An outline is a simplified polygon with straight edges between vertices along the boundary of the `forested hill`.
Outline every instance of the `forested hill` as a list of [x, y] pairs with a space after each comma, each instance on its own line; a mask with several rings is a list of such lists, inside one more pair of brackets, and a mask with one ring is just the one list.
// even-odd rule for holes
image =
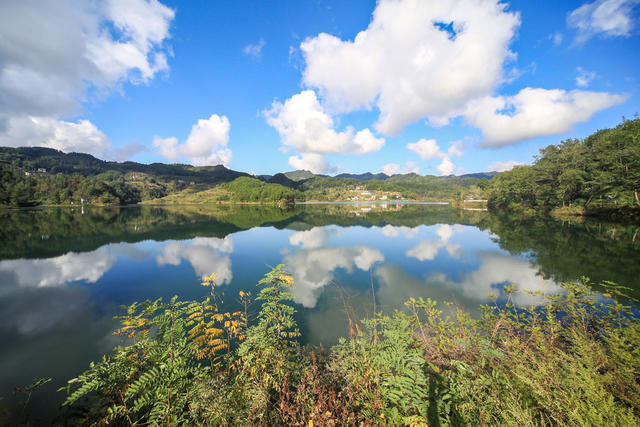
[[518, 166], [509, 171], [501, 173], [491, 180], [488, 189], [489, 208], [515, 210], [530, 209], [544, 211], [560, 208], [569, 211], [574, 210], [578, 213], [587, 214], [591, 211], [606, 209], [622, 212], [634, 206], [640, 206], [640, 119], [624, 120], [617, 127], [598, 131], [584, 139], [568, 139], [556, 145], [551, 145], [541, 150], [536, 162], [530, 166]]
[[9, 148], [0, 146], [0, 206], [23, 206], [87, 204], [133, 204], [145, 201], [160, 203], [266, 202], [273, 203], [313, 200], [330, 201], [343, 200], [460, 200], [463, 194], [473, 198], [479, 198], [488, 181], [479, 177], [441, 177], [412, 174], [388, 176], [383, 174], [346, 175], [340, 178], [314, 174], [308, 171], [295, 171], [255, 177], [246, 173], [230, 170], [221, 165], [200, 167], [180, 164], [142, 164], [134, 162], [114, 162], [101, 160], [84, 153], [64, 153], [53, 149], [38, 147]]
[[105, 161], [84, 153], [65, 153], [54, 149], [41, 147], [22, 147], [16, 148], [0, 147], [0, 166], [9, 166], [13, 168], [17, 168], [29, 173], [36, 173], [40, 170], [50, 174], [78, 174], [86, 177], [98, 175], [111, 171], [116, 171], [122, 173], [137, 172], [157, 177], [176, 178], [187, 178], [198, 183], [214, 183], [231, 181], [241, 176], [250, 176], [249, 174], [228, 169], [222, 165], [197, 167], [183, 164], [165, 164], [161, 163], [145, 164], [130, 161], [122, 162]]

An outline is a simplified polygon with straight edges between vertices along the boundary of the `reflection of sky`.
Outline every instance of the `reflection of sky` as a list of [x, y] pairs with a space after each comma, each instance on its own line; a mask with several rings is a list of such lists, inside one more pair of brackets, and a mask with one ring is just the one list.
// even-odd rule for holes
[[[434, 226], [398, 227], [390, 225], [367, 227], [356, 226], [342, 227], [334, 225], [310, 228], [303, 231], [281, 230], [268, 227], [250, 229], [224, 238], [202, 237], [181, 241], [123, 243], [106, 245], [92, 252], [80, 253], [71, 252], [55, 258], [8, 260], [0, 261], [0, 277], [4, 279], [0, 292], [1, 299], [22, 289], [65, 288], [72, 282], [89, 285], [92, 298], [111, 301], [115, 304], [127, 304], [137, 300], [170, 296], [177, 292], [182, 298], [196, 298], [202, 294], [197, 286], [201, 276], [216, 273], [218, 285], [230, 285], [230, 290], [250, 290], [269, 268], [283, 262], [294, 276], [296, 286], [293, 291], [296, 302], [306, 309], [314, 308], [326, 287], [339, 277], [341, 285], [359, 289], [369, 289], [368, 283], [359, 283], [366, 276], [355, 272], [375, 271], [382, 299], [387, 289], [393, 289], [394, 306], [412, 296], [449, 296], [475, 304], [484, 302], [489, 293], [496, 293], [507, 282], [532, 290], [556, 290], [558, 286], [537, 276], [535, 267], [523, 259], [511, 256], [500, 250], [487, 233], [470, 226], [439, 224]], [[65, 304], [57, 301], [67, 295], [63, 292], [47, 304], [34, 305], [32, 311], [48, 311], [52, 314], [47, 327], [55, 323]], [[34, 314], [30, 320], [22, 320], [20, 331], [32, 333], [37, 327], [38, 314]], [[72, 311], [76, 305], [69, 293], [68, 311]], [[532, 301], [522, 294], [516, 302], [524, 303]]]
[[[357, 319], [372, 311], [371, 280], [376, 288], [377, 308], [392, 311], [410, 297], [429, 297], [441, 301], [453, 301], [470, 310], [485, 302], [489, 292], [498, 293], [505, 283], [514, 283], [524, 288], [550, 292], [558, 289], [555, 284], [536, 275], [536, 268], [523, 258], [513, 257], [499, 249], [488, 233], [471, 226], [442, 224], [412, 227], [387, 225], [342, 227], [334, 225], [314, 227], [299, 223], [294, 230], [258, 227], [233, 234], [225, 238], [199, 237], [192, 239], [109, 244], [91, 252], [67, 254], [49, 259], [0, 260], [0, 337], [6, 345], [0, 352], [0, 366], [11, 366], [18, 371], [21, 357], [42, 368], [0, 374], [0, 382], [14, 386], [16, 381], [29, 382], [36, 371], [39, 376], [59, 375], [64, 379], [74, 375], [113, 344], [109, 332], [114, 325], [112, 316], [120, 311], [119, 305], [178, 294], [183, 299], [197, 299], [208, 293], [199, 284], [201, 276], [215, 273], [227, 304], [233, 304], [239, 290], [258, 292], [255, 285], [271, 267], [284, 262], [294, 277], [296, 285], [293, 291], [307, 342], [331, 344], [336, 336], [346, 334], [346, 309]], [[69, 354], [84, 344], [82, 363], [71, 370], [66, 366]], [[515, 297], [518, 304], [534, 301], [525, 294]], [[46, 347], [51, 358], [44, 359], [38, 354]]]
[[160, 267], [167, 264], [176, 266], [181, 264], [183, 259], [188, 261], [192, 266], [197, 275], [202, 276], [209, 275], [214, 272], [216, 273], [216, 284], [222, 284], [229, 283], [233, 277], [230, 258], [228, 254], [233, 252], [234, 249], [233, 242], [230, 237], [222, 239], [216, 238], [202, 238], [198, 237], [189, 241], [175, 241], [165, 246], [161, 254], [156, 257], [157, 262]]

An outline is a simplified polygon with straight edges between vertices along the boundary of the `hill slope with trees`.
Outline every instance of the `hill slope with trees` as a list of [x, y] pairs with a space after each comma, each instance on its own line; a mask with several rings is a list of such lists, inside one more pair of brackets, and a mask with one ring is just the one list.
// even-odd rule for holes
[[568, 139], [557, 145], [551, 145], [539, 151], [540, 155], [532, 166], [518, 166], [509, 171], [501, 173], [492, 179], [487, 189], [489, 208], [495, 210], [525, 210], [530, 209], [547, 212], [555, 209], [560, 212], [580, 214], [601, 214], [607, 211], [616, 212], [628, 215], [633, 210], [636, 215], [640, 205], [640, 119], [624, 120], [617, 127], [598, 131], [584, 139]]

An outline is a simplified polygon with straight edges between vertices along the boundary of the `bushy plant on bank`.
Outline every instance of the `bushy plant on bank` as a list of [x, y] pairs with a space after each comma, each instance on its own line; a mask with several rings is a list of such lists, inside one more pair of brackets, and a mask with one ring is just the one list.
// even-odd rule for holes
[[514, 286], [506, 286], [507, 303], [483, 305], [480, 320], [452, 305], [453, 317], [446, 317], [433, 300], [411, 299], [405, 303], [405, 309], [390, 316], [377, 313], [370, 319], [350, 323], [349, 335], [328, 352], [301, 347], [289, 290], [294, 285], [292, 276], [280, 264], [260, 280], [262, 309], [253, 323], [247, 318], [248, 294], [239, 293], [245, 310], [228, 314], [219, 311], [213, 275], [202, 282], [211, 288], [211, 295], [199, 302], [157, 301], [132, 304], [121, 318], [122, 328], [115, 332], [128, 340], [68, 384], [63, 416], [69, 423], [131, 425], [354, 425], [637, 425], [640, 414], [640, 321], [621, 301], [625, 288], [605, 282], [609, 294], [594, 294], [587, 283], [567, 283], [562, 293], [551, 295], [533, 293], [541, 303], [525, 308], [514, 305], [513, 296], [519, 292]]

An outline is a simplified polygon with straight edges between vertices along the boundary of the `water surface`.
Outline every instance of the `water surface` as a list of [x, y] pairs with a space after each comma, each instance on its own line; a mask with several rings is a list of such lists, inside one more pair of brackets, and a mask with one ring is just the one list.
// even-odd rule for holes
[[[427, 297], [441, 301], [452, 301], [475, 314], [491, 293], [504, 297], [501, 287], [512, 282], [523, 289], [556, 293], [560, 282], [590, 276], [594, 281], [609, 280], [628, 285], [636, 298], [640, 292], [640, 238], [637, 228], [608, 224], [575, 224], [547, 219], [520, 219], [494, 216], [486, 212], [457, 209], [441, 205], [390, 204], [342, 205], [305, 205], [286, 210], [273, 207], [190, 206], [22, 210], [0, 212], [0, 360], [0, 394], [6, 398], [1, 404], [15, 411], [19, 396], [11, 396], [13, 386], [30, 383], [34, 377], [53, 377], [53, 381], [33, 396], [27, 408], [32, 420], [48, 423], [65, 394], [54, 391], [120, 341], [111, 334], [116, 325], [113, 316], [121, 313], [121, 305], [143, 300], [177, 295], [183, 300], [203, 297], [208, 291], [199, 285], [201, 276], [216, 273], [219, 290], [224, 293], [224, 309], [235, 307], [239, 290], [257, 293], [255, 284], [271, 267], [284, 262], [295, 278], [295, 305], [304, 343], [329, 347], [347, 331], [347, 314], [359, 318], [370, 315], [374, 309], [392, 312], [410, 297]], [[533, 298], [524, 292], [516, 297], [517, 304], [533, 303]]]

